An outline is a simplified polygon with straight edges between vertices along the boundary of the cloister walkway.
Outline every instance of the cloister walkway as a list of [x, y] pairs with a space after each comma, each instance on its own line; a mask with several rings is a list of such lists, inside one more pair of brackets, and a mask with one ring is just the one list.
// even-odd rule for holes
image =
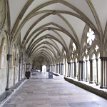
[[3, 106], [4, 107], [106, 107], [107, 105], [107, 100], [104, 99], [83, 89], [80, 88], [70, 83], [69, 83], [62, 78], [64, 77], [58, 76], [54, 76], [54, 78], [53, 79], [49, 79], [47, 73], [44, 73], [36, 72], [36, 75], [33, 75], [30, 79], [25, 81], [24, 83], [16, 92]]

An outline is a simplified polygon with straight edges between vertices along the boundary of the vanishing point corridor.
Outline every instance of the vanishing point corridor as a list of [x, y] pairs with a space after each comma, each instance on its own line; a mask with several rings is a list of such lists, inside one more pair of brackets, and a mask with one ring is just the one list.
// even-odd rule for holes
[[48, 76], [47, 72], [45, 73], [36, 72], [36, 74], [32, 76], [29, 80], [25, 80], [24, 84], [19, 88], [17, 92], [2, 106], [5, 107], [106, 107], [107, 103], [107, 100], [104, 99], [98, 96], [80, 88], [64, 80], [62, 76], [54, 76], [53, 79], [49, 79]]
[[[107, 0], [0, 0], [0, 107], [107, 107]], [[48, 78], [48, 72], [54, 73], [54, 77]], [[32, 74], [33, 70], [36, 71]]]

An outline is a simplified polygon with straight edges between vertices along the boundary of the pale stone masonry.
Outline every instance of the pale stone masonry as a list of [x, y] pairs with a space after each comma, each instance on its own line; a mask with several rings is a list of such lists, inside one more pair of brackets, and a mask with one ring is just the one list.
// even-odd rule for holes
[[54, 76], [54, 78], [53, 79], [49, 79], [47, 73], [41, 73], [37, 72], [36, 75], [34, 75], [22, 85], [22, 87], [13, 95], [11, 99], [9, 99], [3, 107], [105, 107], [106, 104], [107, 106], [107, 100], [104, 99], [98, 96], [80, 88], [64, 80], [62, 76]]

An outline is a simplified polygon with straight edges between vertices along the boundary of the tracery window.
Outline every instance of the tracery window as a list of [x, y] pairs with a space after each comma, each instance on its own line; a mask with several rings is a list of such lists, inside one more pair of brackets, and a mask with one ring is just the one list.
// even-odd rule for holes
[[87, 43], [90, 45], [92, 45], [93, 40], [94, 42], [95, 36], [95, 35], [91, 28], [89, 28], [89, 30], [87, 34]]
[[73, 50], [74, 52], [76, 50], [76, 46], [74, 42], [73, 44]]

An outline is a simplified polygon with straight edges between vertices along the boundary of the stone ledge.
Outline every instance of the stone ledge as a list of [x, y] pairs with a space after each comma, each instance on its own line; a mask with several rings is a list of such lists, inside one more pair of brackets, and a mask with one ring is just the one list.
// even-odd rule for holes
[[59, 74], [57, 73], [51, 72], [54, 74], [52, 75], [59, 76]]
[[16, 85], [10, 88], [8, 88], [10, 89], [4, 92], [4, 93], [0, 95], [0, 103], [8, 97], [14, 90], [15, 89], [25, 80], [25, 78], [19, 81], [19, 82], [15, 84]]
[[6, 99], [8, 95], [7, 92], [5, 92], [1, 95], [0, 96], [0, 102], [1, 102], [5, 99]]
[[107, 99], [107, 91], [106, 93], [103, 89], [101, 90], [88, 85], [80, 82], [72, 79], [70, 78], [64, 77], [65, 80], [78, 86], [86, 90], [91, 92], [104, 98]]

